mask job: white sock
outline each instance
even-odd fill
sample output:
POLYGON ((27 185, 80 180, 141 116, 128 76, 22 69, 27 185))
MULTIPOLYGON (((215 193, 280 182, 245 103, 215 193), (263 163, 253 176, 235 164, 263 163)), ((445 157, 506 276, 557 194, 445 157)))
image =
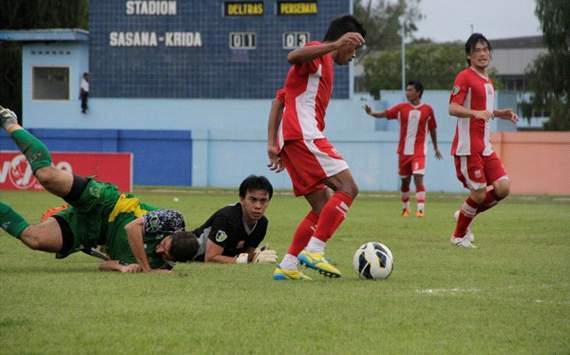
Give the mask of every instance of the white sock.
POLYGON ((404 202, 403 203, 403 209, 408 209, 409 211, 410 206, 410 202, 408 201, 404 202))
POLYGON ((280 263, 280 267, 283 269, 294 270, 298 269, 298 261, 297 257, 290 254, 286 254, 283 258, 282 262, 280 263))
POLYGON ((417 210, 419 211, 423 211, 424 209, 424 203, 417 203, 417 210))
POLYGON ((305 249, 309 252, 314 253, 319 253, 324 252, 326 242, 323 241, 313 236, 310 240, 308 244, 305 249))

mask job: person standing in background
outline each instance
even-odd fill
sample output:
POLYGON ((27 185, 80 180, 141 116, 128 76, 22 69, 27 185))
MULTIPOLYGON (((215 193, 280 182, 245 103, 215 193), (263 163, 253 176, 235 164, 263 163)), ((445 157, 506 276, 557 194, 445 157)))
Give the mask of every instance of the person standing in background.
POLYGON ((81 101, 81 112, 86 115, 88 108, 89 84, 89 75, 86 71, 81 79, 80 88, 80 92, 79 97, 81 101))

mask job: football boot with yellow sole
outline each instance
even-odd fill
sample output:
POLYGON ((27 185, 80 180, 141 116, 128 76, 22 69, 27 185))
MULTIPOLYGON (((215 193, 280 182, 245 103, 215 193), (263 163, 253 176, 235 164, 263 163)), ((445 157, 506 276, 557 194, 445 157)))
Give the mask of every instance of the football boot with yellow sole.
POLYGON ((315 270, 327 277, 336 278, 341 277, 342 273, 325 258, 324 253, 311 253, 305 250, 303 250, 298 257, 299 262, 303 265, 307 267, 315 270))

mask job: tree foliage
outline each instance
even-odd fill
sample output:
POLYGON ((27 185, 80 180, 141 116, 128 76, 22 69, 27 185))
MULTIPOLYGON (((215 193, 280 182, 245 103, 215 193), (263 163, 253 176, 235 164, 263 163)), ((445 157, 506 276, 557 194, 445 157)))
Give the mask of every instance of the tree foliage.
POLYGON ((354 16, 362 23, 367 31, 366 42, 366 52, 389 48, 399 44, 401 41, 401 27, 400 18, 404 19, 406 35, 413 36, 413 32, 417 31, 416 23, 423 18, 418 7, 420 0, 400 0, 396 1, 378 0, 354 0, 354 16))
MULTIPOLYGON (((406 47, 406 78, 410 80, 420 80, 427 90, 450 89, 457 73, 466 67, 463 45, 457 42, 439 44, 414 44, 406 47)), ((381 51, 374 55, 368 56, 364 63, 364 85, 371 94, 375 95, 381 90, 393 90, 401 88, 401 69, 400 48, 381 51)))
MULTIPOLYGON (((42 29, 55 28, 88 28, 88 0, 1 0, 0 5, 0 30, 9 30, 42 29)), ((22 73, 21 64, 21 43, 9 42, 0 42, 0 105, 12 108, 21 116, 22 73)))
POLYGON ((545 124, 545 129, 554 130, 570 130, 570 56, 569 52, 570 42, 570 2, 566 0, 537 0, 536 13, 539 19, 544 35, 544 41, 548 48, 548 53, 538 57, 527 72, 529 79, 529 88, 532 93, 531 100, 523 105, 523 116, 532 117, 535 111, 548 111, 551 119, 545 124))

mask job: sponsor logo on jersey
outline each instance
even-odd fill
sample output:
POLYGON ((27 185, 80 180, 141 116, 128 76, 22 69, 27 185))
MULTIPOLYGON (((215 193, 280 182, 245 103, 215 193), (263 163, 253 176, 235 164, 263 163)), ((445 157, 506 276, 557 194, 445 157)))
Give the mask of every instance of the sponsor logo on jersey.
POLYGON ((215 237, 215 241, 219 243, 223 242, 224 241, 228 238, 228 236, 225 231, 221 230, 220 230, 216 233, 215 237))

